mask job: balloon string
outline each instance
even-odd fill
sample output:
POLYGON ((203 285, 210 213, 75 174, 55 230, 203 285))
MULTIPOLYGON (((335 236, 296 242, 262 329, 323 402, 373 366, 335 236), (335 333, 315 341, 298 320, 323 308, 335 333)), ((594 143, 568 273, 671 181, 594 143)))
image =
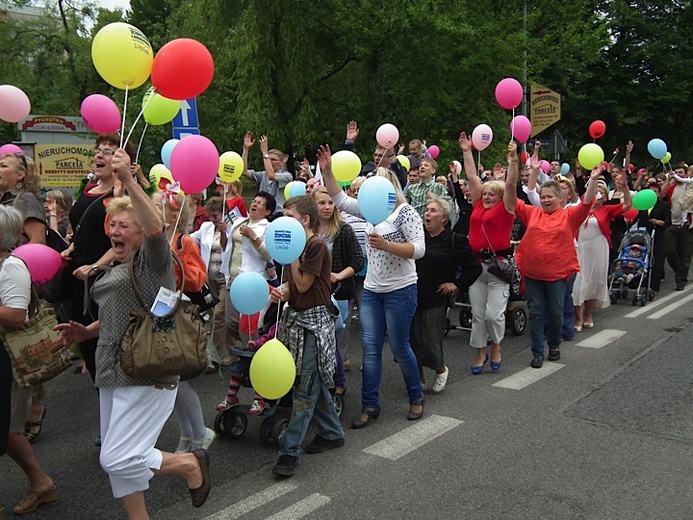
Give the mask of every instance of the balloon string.
MULTIPOLYGON (((178 212, 177 218, 175 224, 170 243, 172 247, 175 235, 179 225, 183 209, 187 198, 183 196, 183 202, 182 200, 181 206, 178 212)), ((165 206, 165 201, 163 205, 165 206)))
POLYGON ((480 159, 481 155, 481 151, 478 151, 477 171, 477 175, 479 175, 479 172, 478 174, 481 164, 480 159))
POLYGON ((151 95, 145 104, 140 111, 133 124, 125 140, 126 145, 133 131, 140 119, 143 115, 144 111, 155 96, 151 95))
POLYGON ((122 120, 120 136, 120 144, 119 148, 122 148, 124 146, 123 141, 123 136, 125 127, 125 123, 127 110, 127 106, 129 87, 126 83, 125 88, 125 92, 123 108, 122 120))
POLYGON ((138 164, 139 162, 139 156, 144 137, 146 132, 148 128, 148 124, 145 124, 145 126, 142 132, 138 145, 136 154, 135 163, 138 164))
MULTIPOLYGON (((278 304, 277 315, 275 325, 275 333, 274 338, 276 339, 278 331, 278 327, 281 308, 281 300, 278 304)), ((280 287, 283 287, 284 283, 284 279, 285 271, 286 267, 291 268, 290 264, 285 265, 287 266, 283 266, 282 271, 281 282, 280 287)))
POLYGON ((226 207, 227 195, 227 187, 225 183, 223 185, 223 201, 222 208, 221 221, 223 222, 224 220, 226 207))
POLYGON ((511 130, 511 140, 513 140, 515 138, 514 133, 515 113, 515 108, 513 107, 512 111, 511 130))

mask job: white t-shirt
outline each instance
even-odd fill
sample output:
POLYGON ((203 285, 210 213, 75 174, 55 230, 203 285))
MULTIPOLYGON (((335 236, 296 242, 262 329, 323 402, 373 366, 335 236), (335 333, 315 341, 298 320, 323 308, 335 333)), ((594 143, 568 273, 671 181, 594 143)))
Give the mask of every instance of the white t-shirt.
POLYGON ((28 310, 29 305, 31 298, 31 279, 29 271, 23 261, 11 255, 3 262, 0 272, 0 305, 11 308, 28 310))

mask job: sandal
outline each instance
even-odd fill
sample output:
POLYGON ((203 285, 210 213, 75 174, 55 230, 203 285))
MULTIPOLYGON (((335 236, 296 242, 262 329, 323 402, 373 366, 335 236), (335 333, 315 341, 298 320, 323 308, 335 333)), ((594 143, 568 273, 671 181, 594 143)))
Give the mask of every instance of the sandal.
POLYGON ((591 320, 589 321, 584 321, 583 323, 583 327, 586 329, 592 329, 594 326, 593 322, 591 320))
POLYGON ((25 435, 31 444, 35 443, 42 431, 42 423, 45 418, 47 409, 44 406, 41 418, 39 421, 31 422, 27 421, 25 424, 25 435), (35 428, 38 429, 35 431, 30 431, 35 428))
POLYGON ((53 502, 57 499, 55 491, 55 485, 48 490, 49 491, 39 492, 30 490, 22 502, 13 508, 13 513, 16 515, 22 515, 34 511, 41 505, 53 502))

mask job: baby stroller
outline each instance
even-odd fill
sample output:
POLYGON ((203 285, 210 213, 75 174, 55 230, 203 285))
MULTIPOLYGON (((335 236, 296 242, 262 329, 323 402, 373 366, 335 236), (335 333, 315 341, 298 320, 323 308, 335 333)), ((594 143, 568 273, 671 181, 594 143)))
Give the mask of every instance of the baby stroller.
POLYGON ((620 244, 617 257, 612 264, 609 279, 609 294, 611 303, 615 303, 620 299, 627 299, 632 298, 632 304, 644 306, 646 302, 654 300, 654 292, 650 287, 650 283, 653 254, 654 232, 650 235, 645 228, 631 228, 624 236, 620 244), (638 273, 630 273, 634 276, 622 276, 625 270, 636 268, 638 273), (639 257, 632 257, 632 249, 640 249, 639 257))

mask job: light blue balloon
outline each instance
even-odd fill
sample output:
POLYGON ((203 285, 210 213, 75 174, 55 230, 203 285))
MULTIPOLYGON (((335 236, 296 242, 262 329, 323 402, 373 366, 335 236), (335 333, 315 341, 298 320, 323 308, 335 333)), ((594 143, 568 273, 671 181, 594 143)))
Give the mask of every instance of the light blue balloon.
POLYGON ((239 274, 232 283, 230 289, 230 299, 233 305, 241 314, 250 315, 260 312, 268 302, 269 294, 269 288, 264 276, 256 272, 245 272, 239 274))
POLYGON ((283 265, 290 264, 299 257, 305 248, 306 240, 306 234, 304 229, 299 221, 291 217, 284 216, 276 219, 268 226, 265 236, 265 243, 270 256, 276 261, 283 265))
POLYGON ((563 175, 567 175, 570 171, 570 165, 567 163, 562 163, 560 173, 563 175))
POLYGON ((362 185, 358 193, 358 202, 359 210, 367 221, 374 225, 376 225, 386 220, 393 211, 397 202, 395 188, 387 178, 377 175, 367 179, 362 185))
POLYGON ((162 161, 166 167, 166 168, 171 169, 170 162, 171 155, 174 148, 180 141, 177 139, 169 139, 162 147, 161 151, 161 155, 162 161))
POLYGON ((290 184, 289 190, 289 198, 293 197, 306 195, 306 183, 301 181, 295 181, 290 184))
POLYGON ((654 158, 659 160, 666 155, 667 151, 667 146, 665 142, 660 139, 657 138, 650 140, 647 146, 649 152, 654 158))

